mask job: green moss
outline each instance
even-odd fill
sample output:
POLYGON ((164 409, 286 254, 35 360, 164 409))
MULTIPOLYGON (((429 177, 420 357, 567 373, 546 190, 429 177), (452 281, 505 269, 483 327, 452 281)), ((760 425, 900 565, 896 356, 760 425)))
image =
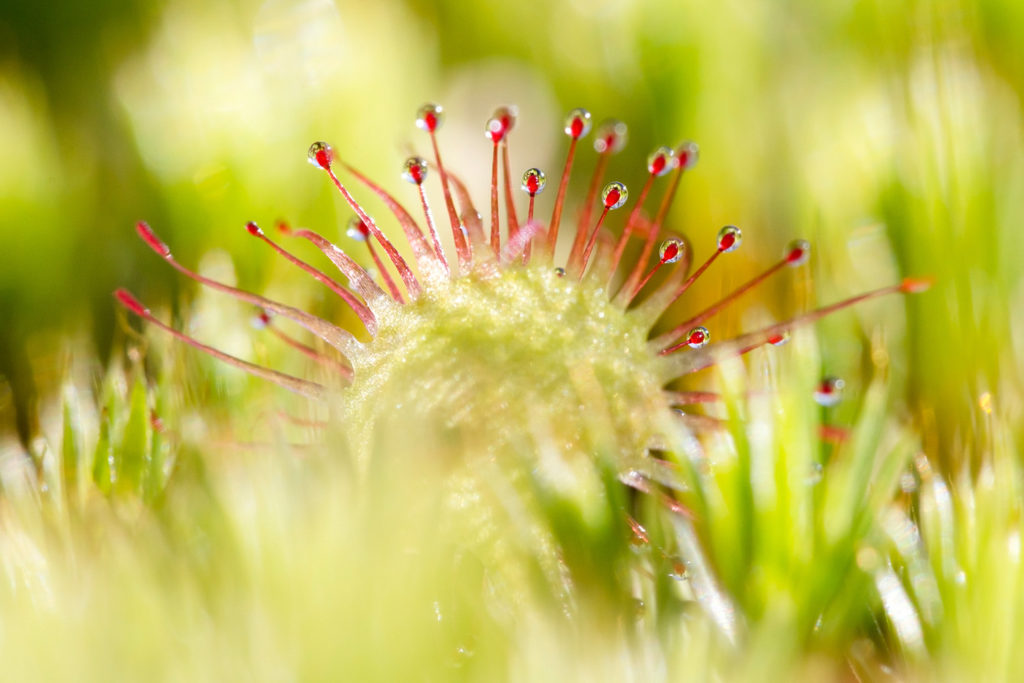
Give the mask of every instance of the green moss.
POLYGON ((607 292, 590 282, 579 283, 543 267, 507 269, 489 279, 471 275, 429 290, 421 299, 381 317, 379 335, 354 362, 356 379, 344 395, 345 421, 356 451, 364 458, 387 451, 395 439, 446 446, 446 452, 491 455, 530 443, 535 447, 561 455, 562 464, 574 468, 574 462, 597 451, 587 423, 596 417, 603 421, 600 448, 625 464, 645 451, 667 409, 661 390, 658 359, 647 347, 647 329, 608 300, 607 292))

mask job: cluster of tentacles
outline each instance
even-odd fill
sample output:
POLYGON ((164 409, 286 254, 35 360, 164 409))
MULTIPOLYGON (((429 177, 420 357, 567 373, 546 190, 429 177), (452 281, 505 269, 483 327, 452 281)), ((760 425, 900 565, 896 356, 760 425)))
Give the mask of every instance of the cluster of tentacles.
MULTIPOLYGON (((583 108, 570 111, 563 126, 570 143, 550 220, 535 218, 535 198, 546 187, 545 173, 533 167, 517 178, 529 199, 524 222, 517 211, 509 159, 509 135, 515 124, 515 109, 502 106, 487 123, 485 132, 492 145, 489 231, 472 203, 463 181, 444 167, 436 136, 442 121, 442 108, 434 104, 421 107, 416 123, 430 138, 432 162, 414 156, 404 163, 403 177, 417 187, 426 231, 392 194, 340 159, 330 145, 318 141, 309 148, 308 161, 325 172, 355 213, 348 236, 364 242, 375 265, 376 277, 336 245, 316 232, 278 224, 280 233, 309 240, 345 275, 346 285, 293 254, 250 221, 247 231, 330 289, 349 306, 373 338, 382 320, 426 294, 461 278, 493 279, 513 269, 542 269, 567 281, 594 287, 649 332, 663 314, 719 257, 740 247, 741 231, 733 225, 720 230, 713 252, 690 274, 691 252, 684 240, 665 231, 664 224, 681 178, 697 162, 697 146, 688 142, 676 148, 660 147, 647 158, 648 175, 617 238, 603 226, 609 213, 626 205, 630 193, 620 181, 603 185, 609 158, 625 145, 626 127, 613 119, 598 126, 594 147, 599 158, 579 212, 571 247, 563 266, 554 264, 570 177, 580 142, 591 130, 591 115, 583 108), (413 258, 411 265, 338 177, 342 169, 388 206, 402 230, 413 258), (447 255, 424 186, 429 170, 439 177, 456 258, 447 255), (652 219, 645 208, 657 177, 672 175, 652 219), (643 241, 639 254, 630 264, 623 260, 630 239, 643 241), (661 268, 673 268, 667 276, 653 277, 661 268), (504 194, 504 231, 502 227, 500 195, 504 194)), ((710 343, 711 334, 704 324, 725 307, 783 268, 803 265, 810 255, 807 241, 793 240, 780 260, 709 307, 646 342, 665 383, 758 347, 783 342, 792 327, 808 324, 845 307, 890 293, 919 291, 929 286, 926 279, 908 279, 724 341, 710 343)), ((262 309, 261 321, 288 345, 333 370, 343 386, 359 370, 357 360, 374 341, 361 342, 348 330, 294 307, 209 279, 179 263, 146 222, 136 225, 138 234, 159 256, 189 278, 262 309), (337 355, 326 354, 271 326, 270 314, 290 319, 338 351, 337 355)), ((241 360, 200 342, 158 320, 130 293, 120 288, 115 296, 127 309, 188 344, 234 366, 310 398, 326 398, 330 387, 241 360)), ((679 406, 717 400, 717 396, 703 392, 668 392, 669 404, 679 406)), ((824 380, 816 395, 820 403, 834 401, 842 387, 840 380, 824 380)))

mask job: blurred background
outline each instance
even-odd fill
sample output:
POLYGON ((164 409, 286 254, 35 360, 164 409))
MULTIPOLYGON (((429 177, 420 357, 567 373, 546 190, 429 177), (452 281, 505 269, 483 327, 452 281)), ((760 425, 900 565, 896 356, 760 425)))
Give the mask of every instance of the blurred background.
MULTIPOLYGON (((930 294, 864 306, 822 323, 825 369, 860 387, 884 348, 899 410, 918 425, 928 451, 952 463, 969 461, 988 411, 1021 426, 1024 356, 1024 127, 1023 4, 1016 0, 831 1, 569 0, 536 3, 312 0, 5 0, 0 6, 0 429, 28 440, 37 432, 37 406, 60 386, 60 357, 72 346, 105 361, 118 347, 120 328, 110 292, 125 285, 153 304, 176 306, 194 291, 136 240, 132 224, 145 218, 171 243, 179 259, 192 265, 211 250, 231 255, 240 285, 257 289, 298 276, 240 229, 247 219, 269 225, 281 217, 340 239, 350 214, 304 158, 310 141, 322 139, 410 204, 414 197, 398 177, 402 159, 426 142, 412 124, 419 104, 437 100, 449 115, 440 139, 449 165, 465 177, 484 206, 490 158, 483 123, 497 104, 517 103, 521 117, 511 145, 514 170, 538 165, 555 178, 566 150, 560 120, 572 106, 627 122, 630 144, 612 163, 611 175, 639 188, 648 151, 689 138, 701 144, 702 160, 684 182, 669 224, 689 237, 698 260, 710 252, 712 236, 726 222, 744 228, 745 247, 704 281, 685 306, 695 308, 743 281, 796 237, 811 239, 816 251, 807 281, 782 280, 754 298, 765 315, 784 315, 809 302, 824 303, 913 274, 938 278, 930 294)), ((595 157, 584 153, 569 196, 579 202, 595 157)), ((752 320, 740 312, 723 323, 739 330, 752 320)), ((554 191, 541 195, 542 216, 554 191)))

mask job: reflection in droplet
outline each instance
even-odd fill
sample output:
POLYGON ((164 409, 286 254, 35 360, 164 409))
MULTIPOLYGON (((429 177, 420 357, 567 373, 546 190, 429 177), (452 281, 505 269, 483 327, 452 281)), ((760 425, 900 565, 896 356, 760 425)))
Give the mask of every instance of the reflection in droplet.
POLYGON ((845 383, 841 378, 833 377, 827 377, 823 379, 814 393, 814 399, 819 405, 827 407, 836 405, 840 402, 845 383))
POLYGON ((443 108, 439 105, 432 103, 428 103, 421 106, 417 113, 416 124, 418 128, 428 132, 435 132, 443 123, 443 108))
POLYGON ((717 237, 717 246, 720 251, 726 253, 732 252, 739 248, 742 241, 742 233, 740 229, 733 225, 727 225, 720 230, 717 237))
POLYGON ((670 238, 661 243, 659 250, 659 255, 661 263, 666 264, 678 262, 682 257, 684 252, 685 244, 682 239, 674 238, 670 238))
POLYGON ((522 189, 531 195, 536 195, 543 191, 546 185, 546 176, 539 168, 531 168, 524 172, 522 179, 522 189))
POLYGON ((577 108, 569 112, 565 119, 564 126, 564 132, 569 136, 576 139, 586 136, 591 128, 591 116, 590 112, 582 108, 577 108))
POLYGON ((617 209, 624 205, 628 198, 628 189, 622 182, 614 181, 605 186, 602 192, 602 200, 606 209, 611 210, 617 209))

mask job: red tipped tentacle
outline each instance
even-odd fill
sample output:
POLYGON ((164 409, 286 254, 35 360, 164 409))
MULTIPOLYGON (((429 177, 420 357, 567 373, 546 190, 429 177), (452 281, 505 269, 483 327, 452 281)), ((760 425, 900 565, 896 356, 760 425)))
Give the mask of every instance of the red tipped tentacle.
POLYGON ((629 311, 629 315, 637 319, 638 324, 650 329, 675 300, 675 293, 686 278, 692 264, 692 251, 685 239, 681 237, 676 237, 684 243, 683 256, 679 263, 665 280, 641 303, 629 311))
POLYGON ((776 343, 784 338, 785 333, 795 328, 813 323, 833 313, 865 301, 896 293, 918 293, 926 290, 933 280, 927 278, 906 278, 899 284, 884 287, 857 295, 744 335, 697 350, 682 354, 674 354, 686 344, 681 343, 659 351, 661 355, 666 357, 668 363, 666 376, 672 378, 698 371, 711 366, 722 360, 744 354, 766 343, 776 343))
POLYGON ((666 174, 676 168, 678 163, 673 150, 664 146, 658 148, 648 156, 647 163, 648 177, 643 186, 636 203, 628 218, 615 250, 610 277, 614 276, 629 240, 639 224, 643 208, 655 178, 666 174))
POLYGON ((126 309, 186 344, 223 362, 250 374, 275 383, 284 388, 309 398, 322 400, 327 392, 324 386, 246 361, 204 344, 157 319, 152 313, 127 290, 117 289, 114 296, 126 309))
POLYGON ((629 472, 619 477, 619 481, 633 489, 645 494, 655 496, 659 501, 669 512, 689 519, 693 519, 693 513, 690 509, 668 494, 663 491, 658 490, 646 477, 639 473, 635 472, 629 472))
POLYGON ((280 255, 328 287, 347 303, 352 309, 371 335, 375 335, 377 326, 375 317, 368 307, 351 292, 320 270, 300 259, 268 237, 256 223, 250 221, 246 226, 247 231, 269 245, 280 255))
POLYGON ((494 142, 492 156, 492 167, 490 191, 491 215, 490 246, 496 256, 501 250, 499 220, 498 189, 498 168, 499 146, 499 142, 494 142))
POLYGON ((508 143, 507 137, 502 144, 503 169, 505 188, 505 200, 509 240, 512 240, 520 230, 520 228, 514 202, 511 177, 508 143))
POLYGON ((439 261, 450 275, 450 267, 445 256, 440 241, 440 237, 436 227, 426 193, 422 185, 418 185, 417 189, 421 201, 421 205, 425 215, 433 243, 435 252, 438 256, 439 261))
MULTIPOLYGON (((636 289, 637 293, 640 292, 663 265, 676 263, 684 258, 685 242, 678 238, 671 238, 663 243, 659 251, 659 259, 642 280, 637 284, 636 289)), ((626 302, 627 306, 632 300, 632 296, 626 302)))
POLYGON ((700 414, 690 414, 677 409, 673 409, 677 420, 683 424, 689 429, 695 432, 720 432, 728 429, 728 422, 722 419, 700 414))
POLYGON ((368 239, 365 242, 369 253, 388 290, 397 303, 405 303, 400 290, 388 271, 373 245, 372 240, 368 239))
POLYGON ((610 153, 601 153, 598 157, 586 196, 585 202, 580 212, 577 224, 577 231, 570 252, 569 260, 573 260, 573 255, 582 254, 587 239, 588 229, 592 221, 593 209, 610 157, 610 153))
POLYGON ((270 326, 271 333, 287 345, 295 349, 315 362, 331 369, 338 373, 347 380, 351 380, 353 376, 353 368, 323 354, 318 351, 314 348, 302 343, 274 326, 270 326))
POLYGON ((763 282, 786 266, 786 261, 782 260, 748 281, 699 313, 668 331, 655 338, 657 342, 667 343, 675 337, 696 325, 700 324, 731 304, 745 293, 763 282))
POLYGON ((487 249, 487 239, 484 233, 481 216, 473 203, 472 198, 465 184, 457 174, 449 172, 448 176, 451 182, 459 201, 462 224, 465 228, 464 234, 471 245, 478 246, 482 249, 487 249))
POLYGON ((307 229, 292 230, 288 234, 306 239, 311 242, 344 274, 355 291, 364 299, 371 310, 376 314, 383 310, 392 303, 392 299, 373 280, 363 267, 350 258, 344 251, 316 232, 307 229))
POLYGON ((550 262, 553 258, 556 246, 563 204, 567 188, 578 139, 574 137, 571 142, 555 202, 554 209, 548 234, 547 243, 548 261, 550 262))
POLYGON ((787 248, 786 254, 781 260, 728 294, 720 300, 694 316, 688 320, 681 323, 671 330, 657 337, 654 341, 668 344, 670 340, 687 330, 702 323, 734 302, 745 293, 756 287, 773 275, 788 266, 793 267, 806 263, 809 257, 809 244, 803 240, 794 240, 787 248))
POLYGON ((361 345, 349 332, 304 311, 219 282, 201 275, 185 267, 175 260, 166 244, 162 242, 145 222, 138 222, 136 226, 136 232, 156 253, 174 268, 191 279, 213 289, 230 295, 238 299, 283 316, 299 324, 347 356, 357 352, 361 345))
POLYGON ((468 273, 472 268, 472 249, 460 224, 459 216, 456 210, 449 184, 449 175, 444 166, 442 161, 436 134, 437 130, 443 122, 443 108, 435 104, 427 104, 420 108, 417 118, 417 126, 428 132, 441 182, 447 212, 449 216, 453 237, 459 261, 461 272, 468 273))
POLYGON ((617 209, 624 205, 628 198, 628 190, 624 184, 617 182, 611 182, 604 188, 601 199, 603 209, 582 253, 578 255, 571 255, 568 264, 568 272, 572 275, 581 278, 588 264, 594 245, 603 223, 609 212, 617 209))
POLYGON ((609 212, 609 208, 604 208, 601 213, 595 226, 589 238, 582 254, 577 262, 570 262, 569 269, 581 279, 588 263, 598 235, 604 220, 609 212))
MULTIPOLYGON (((371 231, 372 235, 382 246, 399 273, 411 298, 416 298, 420 292, 420 285, 408 265, 391 242, 379 229, 373 220, 354 199, 331 168, 327 168, 327 172, 332 181, 352 208, 371 231)), ((401 295, 396 288, 390 292, 396 301, 402 301, 401 295)))
MULTIPOLYGON (((531 168, 523 173, 521 188, 529 194, 529 198, 527 225, 536 225, 537 223, 534 219, 534 212, 536 195, 543 191, 546 186, 546 177, 543 171, 537 168, 531 168)), ((525 243, 522 255, 524 264, 529 263, 531 254, 532 238, 525 243)))
MULTIPOLYGON (((496 257, 501 253, 498 194, 498 166, 499 146, 506 145, 507 136, 514 126, 516 117, 515 107, 499 107, 487 122, 484 134, 493 142, 491 184, 491 231, 490 238, 491 247, 496 257)), ((507 187, 507 196, 511 194, 510 187, 507 187)), ((512 227, 510 221, 509 226, 510 236, 512 227)), ((506 167, 507 169, 507 146, 506 148, 506 167)))
POLYGON ((625 147, 628 132, 625 124, 614 119, 607 119, 600 124, 595 132, 594 147, 598 155, 598 159, 593 172, 584 203, 578 217, 576 233, 570 253, 581 253, 585 245, 587 229, 591 223, 594 205, 611 155, 616 153, 625 147))
POLYGON ((396 198, 352 166, 342 163, 343 167, 353 176, 365 185, 379 197, 397 219, 416 258, 420 271, 432 279, 445 276, 443 266, 424 236, 422 230, 410 214, 396 198))
POLYGON ((685 143, 677 152, 676 156, 677 160, 676 168, 668 189, 662 199, 641 253, 633 268, 616 297, 616 301, 621 305, 625 305, 638 295, 643 286, 639 284, 646 263, 650 256, 666 217, 674 201, 683 173, 696 163, 696 145, 692 143, 685 143))
POLYGON ((446 273, 450 276, 450 267, 441 244, 440 238, 423 184, 426 178, 428 170, 427 164, 423 159, 414 156, 407 159, 404 165, 402 176, 408 182, 417 186, 418 193, 433 245, 435 256, 442 265, 446 273))
POLYGON ((672 291, 666 306, 676 300, 692 286, 696 281, 717 259, 723 253, 735 251, 741 242, 742 236, 741 231, 734 226, 729 225, 722 228, 718 234, 716 244, 716 251, 686 280, 672 291))
POLYGON ((611 276, 614 276, 626 247, 638 221, 642 207, 648 195, 656 174, 649 174, 647 179, 642 187, 637 201, 629 216, 621 234, 616 244, 613 256, 611 276))
POLYGON ((545 257, 549 262, 553 259, 556 248, 561 217, 578 141, 590 131, 590 113, 583 109, 575 109, 567 115, 564 131, 571 139, 557 195, 549 228, 547 242, 547 253, 545 257))
POLYGON ((597 234, 596 244, 593 249, 589 260, 591 265, 588 270, 584 265, 584 270, 580 278, 595 288, 603 285, 606 280, 611 260, 614 240, 611 234, 606 230, 599 230, 597 234))
MULTIPOLYGON (((310 162, 324 170, 348 204, 370 230, 373 236, 385 250, 405 284, 409 296, 414 299, 419 296, 421 288, 419 283, 406 262, 394 246, 380 230, 372 219, 350 193, 334 172, 332 165, 335 158, 333 150, 327 143, 315 142, 310 148, 308 155, 310 162)), ((397 301, 401 297, 395 297, 397 301)))

